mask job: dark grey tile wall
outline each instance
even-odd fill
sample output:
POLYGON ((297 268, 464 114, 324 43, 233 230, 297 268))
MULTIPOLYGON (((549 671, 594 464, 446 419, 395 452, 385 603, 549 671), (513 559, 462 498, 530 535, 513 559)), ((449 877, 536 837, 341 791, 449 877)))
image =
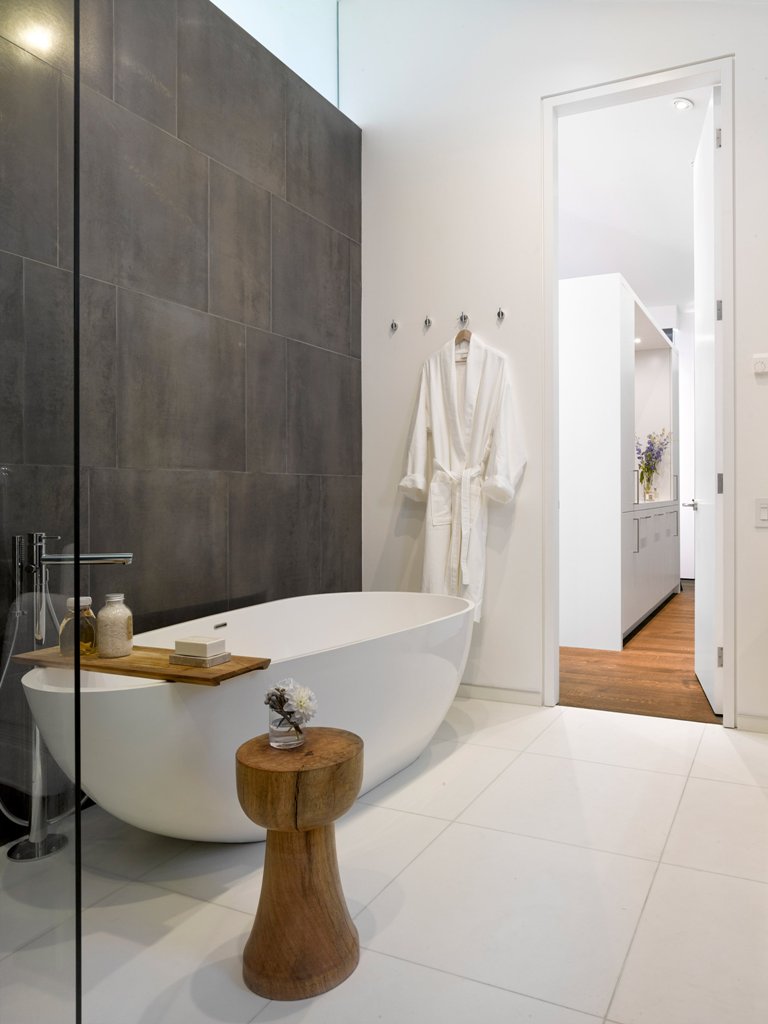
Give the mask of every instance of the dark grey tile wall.
POLYGON ((234 170, 250 181, 280 195, 285 195, 285 67, 268 51, 207 0, 178 0, 178 136, 194 147, 234 170))
MULTIPOLYGON (((87 583, 98 603, 109 590, 125 591, 141 629, 242 604, 320 591, 359 589, 361 556, 360 369, 360 130, 206 0, 82 0, 83 66, 81 145, 80 441, 82 543, 92 550, 134 550, 133 566, 94 568, 87 583)), ((0 4, 0 184, 0 397, 3 419, 0 456, 7 465, 2 494, 14 503, 5 531, 47 530, 71 542, 72 465, 72 59, 63 33, 46 55, 30 53, 0 4)), ((28 0, 40 22, 62 29, 70 14, 68 0, 28 0)), ((5 576, 0 581, 0 613, 8 590, 5 576)))
POLYGON ((42 261, 55 264, 57 251, 57 100, 59 75, 51 67, 0 37, 0 96, 2 100, 2 174, 0 178, 0 249, 42 261))
POLYGON ((169 132, 175 134, 176 126, 176 0, 114 0, 114 15, 115 66, 114 71, 114 99, 118 103, 169 132))
POLYGON ((207 309, 208 295, 208 161, 205 156, 117 104, 86 88, 81 95, 81 265, 83 274, 202 309, 207 309))

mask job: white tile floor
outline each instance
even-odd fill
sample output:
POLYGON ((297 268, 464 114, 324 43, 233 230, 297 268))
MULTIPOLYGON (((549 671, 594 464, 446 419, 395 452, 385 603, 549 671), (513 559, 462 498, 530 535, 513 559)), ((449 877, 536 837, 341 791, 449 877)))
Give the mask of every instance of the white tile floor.
MULTIPOLYGON (((149 835, 116 821, 94 807, 86 814, 84 945, 85 1024, 169 1024, 273 1022, 320 1024, 432 1024, 722 1024, 763 1024, 768 1017, 768 737, 703 725, 566 708, 543 709, 458 699, 428 751, 412 766, 365 796, 336 827, 342 882, 361 937, 361 962, 351 979, 322 997, 295 1003, 267 1002, 246 990, 240 978, 240 956, 258 899, 264 845, 217 845, 187 843, 149 835)), ((58 1024, 69 1019, 71 928, 63 901, 54 918, 40 911, 56 902, 56 858, 43 865, 1 867, 0 921, 23 921, 21 950, 0 946, 0 1018, 4 1024, 58 1024)))

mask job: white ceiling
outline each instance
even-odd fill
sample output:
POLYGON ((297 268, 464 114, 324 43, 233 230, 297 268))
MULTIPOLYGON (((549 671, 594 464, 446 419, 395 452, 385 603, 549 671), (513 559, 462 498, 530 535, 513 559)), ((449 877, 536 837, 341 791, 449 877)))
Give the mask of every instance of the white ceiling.
POLYGON ((702 88, 685 94, 696 103, 692 110, 681 112, 672 107, 672 96, 631 103, 563 118, 558 127, 559 264, 561 278, 620 271, 646 306, 685 305, 693 301, 692 224, 692 164, 701 132, 701 126, 711 90, 702 88))

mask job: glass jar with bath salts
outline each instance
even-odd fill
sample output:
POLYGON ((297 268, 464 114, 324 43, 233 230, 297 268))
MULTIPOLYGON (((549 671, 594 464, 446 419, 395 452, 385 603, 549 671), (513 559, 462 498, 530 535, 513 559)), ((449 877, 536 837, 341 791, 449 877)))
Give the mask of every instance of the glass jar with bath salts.
POLYGON ((100 657, 109 658, 125 657, 131 653, 133 644, 133 624, 131 611, 124 603, 124 594, 106 594, 106 604, 100 609, 97 618, 99 645, 98 643, 100 657))

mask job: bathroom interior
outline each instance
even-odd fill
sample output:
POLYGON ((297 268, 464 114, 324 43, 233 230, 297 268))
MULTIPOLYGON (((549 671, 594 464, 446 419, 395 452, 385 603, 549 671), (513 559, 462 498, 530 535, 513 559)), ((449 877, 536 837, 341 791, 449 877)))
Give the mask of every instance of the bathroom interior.
MULTIPOLYGON (((761 302, 768 267, 765 128, 768 4, 459 0, 0 0, 0 1019, 8 1024, 300 1021, 530 1020, 537 1024, 757 1024, 768 998, 764 956, 768 869, 760 839, 768 829, 768 607, 763 436, 768 436, 761 302), (733 277, 726 316, 732 365, 724 379, 726 510, 724 521, 725 726, 566 707, 557 702, 557 450, 547 397, 557 385, 550 298, 559 271, 547 235, 545 98, 700 65, 734 68, 732 173, 733 277), (336 826, 341 881, 362 949, 358 970, 328 994, 294 1002, 260 997, 243 985, 241 960, 263 881, 264 844, 236 805, 234 750, 265 729, 264 690, 288 674, 318 691, 318 724, 354 730, 364 712, 379 720, 359 801, 336 826), (489 510, 483 619, 475 624, 461 599, 419 594, 425 507, 398 494, 420 369, 464 325, 507 358, 527 465, 513 502, 489 510), (212 688, 147 682, 139 705, 110 675, 33 669, 15 656, 55 645, 69 597, 91 594, 94 610, 118 591, 132 609, 136 641, 170 646, 177 636, 221 627, 234 653, 272 659, 270 667, 212 688), (407 655, 419 668, 413 689, 396 690, 407 655), (411 637, 434 626, 431 661, 411 637)), ((605 478, 588 474, 577 506, 596 525, 605 478)), ((678 346, 691 336, 689 309, 673 325, 678 346)))

